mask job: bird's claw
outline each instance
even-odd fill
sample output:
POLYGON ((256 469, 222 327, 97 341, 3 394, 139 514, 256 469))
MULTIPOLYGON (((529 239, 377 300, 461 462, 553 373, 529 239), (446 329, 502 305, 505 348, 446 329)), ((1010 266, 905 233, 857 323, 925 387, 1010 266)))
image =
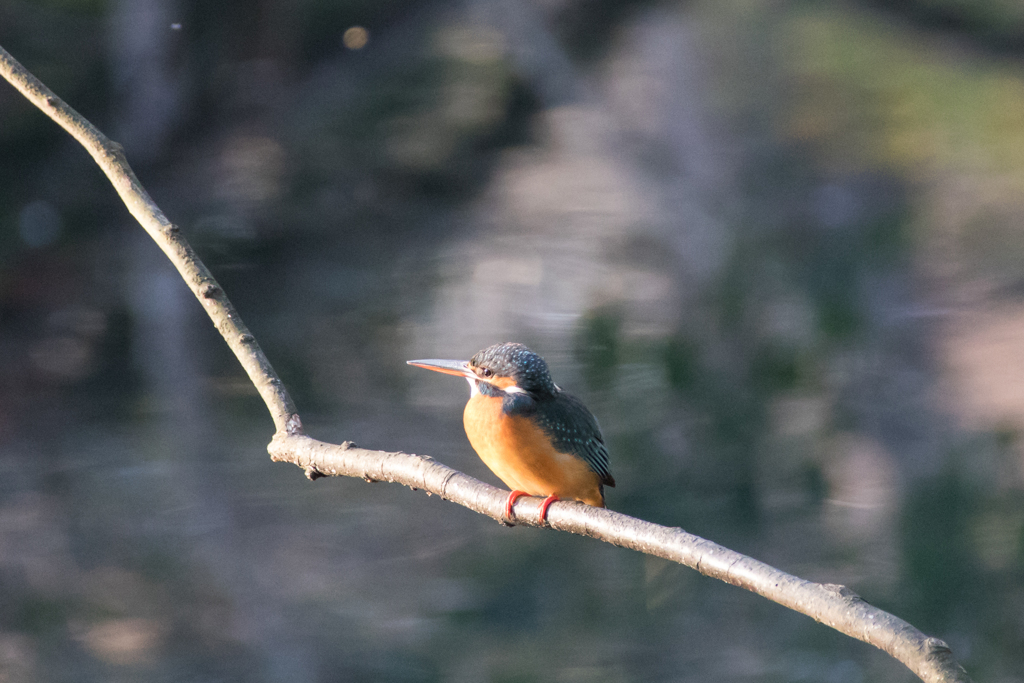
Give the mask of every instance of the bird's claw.
MULTIPOLYGON (((504 519, 508 523, 514 523, 515 518, 512 510, 514 502, 519 498, 529 494, 518 490, 513 490, 509 495, 506 502, 504 519)), ((547 520, 547 515, 550 505, 554 502, 559 500, 557 495, 552 494, 545 498, 541 504, 538 522, 542 526, 547 520)))
POLYGON ((524 492, 519 490, 513 490, 508 496, 505 507, 505 519, 510 522, 514 522, 514 517, 512 509, 514 503, 518 498, 528 495, 524 492))
POLYGON ((541 505, 539 519, 540 523, 543 524, 547 521, 547 515, 548 509, 552 503, 559 500, 558 496, 553 494, 545 498, 541 505))

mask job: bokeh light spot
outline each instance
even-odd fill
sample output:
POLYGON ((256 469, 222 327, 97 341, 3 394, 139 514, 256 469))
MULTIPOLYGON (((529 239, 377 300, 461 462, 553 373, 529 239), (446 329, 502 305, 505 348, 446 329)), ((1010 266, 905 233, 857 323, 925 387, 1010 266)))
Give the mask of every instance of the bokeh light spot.
POLYGON ((353 26, 346 30, 343 35, 343 43, 346 48, 353 50, 359 50, 367 45, 369 38, 369 32, 364 27, 358 26, 353 26))

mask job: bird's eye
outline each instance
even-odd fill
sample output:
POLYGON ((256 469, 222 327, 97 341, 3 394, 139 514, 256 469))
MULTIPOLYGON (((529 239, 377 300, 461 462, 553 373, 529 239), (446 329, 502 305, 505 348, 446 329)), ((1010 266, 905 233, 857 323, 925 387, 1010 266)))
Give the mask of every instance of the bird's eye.
POLYGON ((480 371, 481 376, 488 378, 492 376, 493 375, 493 371, 491 369, 487 368, 482 368, 480 371))

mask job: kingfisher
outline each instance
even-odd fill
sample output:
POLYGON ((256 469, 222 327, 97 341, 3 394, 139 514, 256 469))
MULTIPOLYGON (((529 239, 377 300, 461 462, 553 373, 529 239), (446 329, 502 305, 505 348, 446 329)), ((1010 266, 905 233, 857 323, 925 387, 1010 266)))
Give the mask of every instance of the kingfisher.
POLYGON ((545 523, 549 506, 558 499, 575 500, 597 507, 605 507, 604 486, 615 487, 615 482, 609 470, 608 452, 597 420, 579 399, 563 391, 551 378, 546 362, 523 344, 508 342, 491 346, 478 352, 468 361, 431 359, 406 361, 410 365, 466 378, 470 386, 470 397, 464 411, 464 426, 470 443, 481 459, 511 490, 505 505, 505 518, 511 521, 513 503, 524 495, 544 497, 538 522, 545 523))

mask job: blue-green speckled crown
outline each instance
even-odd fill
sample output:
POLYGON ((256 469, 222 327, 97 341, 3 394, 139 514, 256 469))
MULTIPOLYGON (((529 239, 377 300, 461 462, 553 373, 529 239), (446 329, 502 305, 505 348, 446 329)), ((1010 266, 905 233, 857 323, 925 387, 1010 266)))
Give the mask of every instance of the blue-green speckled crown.
POLYGON ((553 394, 555 390, 546 362, 537 354, 521 343, 507 342, 491 346, 476 353, 470 361, 470 366, 488 368, 498 377, 511 377, 517 386, 528 392, 542 394, 553 394))

